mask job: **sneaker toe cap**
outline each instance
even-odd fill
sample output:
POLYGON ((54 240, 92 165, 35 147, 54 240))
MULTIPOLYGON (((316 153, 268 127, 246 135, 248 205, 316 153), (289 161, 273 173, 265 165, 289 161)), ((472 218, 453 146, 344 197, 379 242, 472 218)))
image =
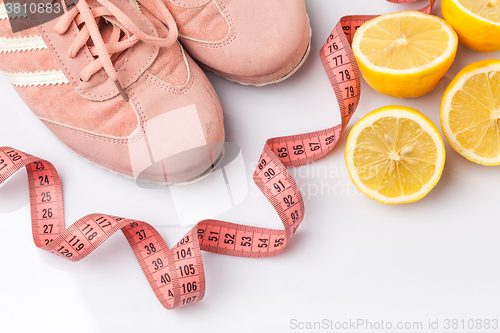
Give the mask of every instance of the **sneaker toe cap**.
POLYGON ((304 1, 300 0, 269 1, 265 0, 253 0, 251 1, 238 1, 227 4, 225 10, 232 27, 231 31, 225 40, 218 44, 206 44, 188 39, 182 39, 183 44, 190 54, 214 72, 231 80, 247 84, 261 85, 274 82, 286 76, 298 66, 307 54, 310 41, 310 28, 304 1))

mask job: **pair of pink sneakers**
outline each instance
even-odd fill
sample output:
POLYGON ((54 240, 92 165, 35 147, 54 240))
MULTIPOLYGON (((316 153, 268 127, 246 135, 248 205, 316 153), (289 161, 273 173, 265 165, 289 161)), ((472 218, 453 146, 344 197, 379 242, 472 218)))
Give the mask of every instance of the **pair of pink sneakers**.
MULTIPOLYGON (((222 108, 216 93, 204 73, 192 59, 219 75, 244 84, 261 85, 282 81, 294 73, 306 59, 310 46, 310 29, 304 0, 79 0, 74 8, 54 20, 17 33, 12 33, 5 4, 0 0, 0 70, 13 85, 26 104, 61 141, 84 158, 107 169, 126 176, 159 183, 185 183, 198 179, 211 171, 223 155, 224 132, 222 108)), ((25 16, 13 20, 29 20, 25 16)))

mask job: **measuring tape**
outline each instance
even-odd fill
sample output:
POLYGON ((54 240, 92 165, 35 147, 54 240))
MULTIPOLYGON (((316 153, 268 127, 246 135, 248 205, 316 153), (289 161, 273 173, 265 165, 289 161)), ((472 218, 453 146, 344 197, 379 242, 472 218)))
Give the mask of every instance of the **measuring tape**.
MULTIPOLYGON (((358 105, 360 96, 360 73, 350 46, 353 33, 361 24, 375 16, 344 16, 333 30, 320 52, 321 61, 336 95, 341 113, 341 124, 318 132, 269 139, 266 143, 253 176, 254 182, 274 207, 284 225, 284 230, 278 230, 248 226, 216 220, 203 220, 196 225, 170 250, 156 229, 144 222, 103 214, 90 214, 80 219, 66 229, 61 181, 55 168, 50 162, 9 147, 0 147, 0 185, 24 166, 28 174, 33 238, 36 246, 71 261, 80 261, 117 231, 121 230, 129 243, 150 285, 161 304, 168 309, 180 307, 200 301, 205 295, 205 278, 201 250, 228 255, 244 257, 267 257, 279 254, 289 242, 304 218, 304 202, 298 187, 287 168, 299 166, 318 160, 329 152, 337 143, 358 105)), ((432 11, 434 0, 430 0, 430 4, 421 11, 428 13, 432 11)), ((409 3, 417 0, 387 0, 396 3, 409 3)))

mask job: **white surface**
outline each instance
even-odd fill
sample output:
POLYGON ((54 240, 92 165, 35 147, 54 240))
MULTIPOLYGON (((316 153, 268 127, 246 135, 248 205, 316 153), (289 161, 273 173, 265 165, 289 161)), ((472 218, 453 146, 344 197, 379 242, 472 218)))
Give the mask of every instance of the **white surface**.
MULTIPOLYGON (((157 301, 124 237, 119 232, 83 261, 72 263, 37 249, 31 238, 27 180, 24 172, 20 172, 0 188, 0 248, 3 254, 0 258, 0 332, 252 332, 278 332, 299 331, 291 328, 290 320, 347 322, 361 319, 376 322, 422 322, 425 333, 429 320, 439 320, 439 332, 464 330, 444 330, 445 319, 500 319, 500 222, 497 209, 500 174, 497 167, 484 167, 465 160, 446 144, 447 160, 442 179, 425 199, 403 206, 384 206, 360 194, 351 183, 344 164, 343 151, 346 138, 345 134, 336 149, 316 163, 291 170, 304 194, 306 210, 305 220, 284 252, 278 256, 265 259, 248 259, 203 253, 208 288, 203 302, 181 309, 167 312, 157 301)), ((281 229, 281 223, 270 205, 251 182, 251 175, 267 138, 324 129, 339 123, 338 106, 318 56, 318 51, 341 16, 351 14, 375 14, 423 7, 426 1, 400 6, 380 0, 347 1, 307 0, 308 10, 313 30, 312 53, 304 65, 291 79, 277 85, 260 88, 241 86, 208 73, 224 107, 227 140, 241 147, 249 186, 248 195, 240 204, 217 217, 227 221, 281 229)), ((4 77, 0 77, 0 145, 9 145, 51 161, 59 171, 63 183, 67 225, 86 214, 100 212, 138 219, 157 225, 167 244, 174 245, 189 229, 180 227, 169 189, 142 189, 132 181, 109 173, 83 161, 61 143, 31 114, 4 77)), ((500 53, 479 54, 460 46, 456 60, 443 82, 430 93, 417 99, 401 100, 377 94, 362 81, 361 103, 352 120, 351 125, 370 111, 389 104, 400 104, 416 108, 428 116, 439 126, 438 110, 442 93, 452 77, 467 64, 481 59, 500 58, 500 53)), ((440 13, 439 3, 434 13, 440 13)))

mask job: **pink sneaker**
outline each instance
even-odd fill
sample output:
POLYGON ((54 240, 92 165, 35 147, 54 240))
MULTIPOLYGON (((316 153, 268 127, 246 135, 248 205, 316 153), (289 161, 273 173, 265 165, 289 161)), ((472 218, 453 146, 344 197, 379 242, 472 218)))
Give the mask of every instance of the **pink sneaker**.
POLYGON ((177 22, 180 40, 190 55, 216 74, 243 84, 262 85, 283 81, 294 73, 304 62, 308 55, 310 48, 311 31, 306 11, 305 0, 163 0, 177 22))
POLYGON ((185 52, 177 40, 177 28, 172 16, 160 0, 141 0, 140 4, 133 0, 79 0, 77 6, 61 17, 28 30, 12 33, 3 0, 0 0, 0 69, 11 83, 28 106, 57 137, 75 152, 94 163, 112 171, 126 176, 159 183, 181 183, 193 181, 211 171, 223 155, 224 134, 222 110, 217 95, 203 72, 185 52))

